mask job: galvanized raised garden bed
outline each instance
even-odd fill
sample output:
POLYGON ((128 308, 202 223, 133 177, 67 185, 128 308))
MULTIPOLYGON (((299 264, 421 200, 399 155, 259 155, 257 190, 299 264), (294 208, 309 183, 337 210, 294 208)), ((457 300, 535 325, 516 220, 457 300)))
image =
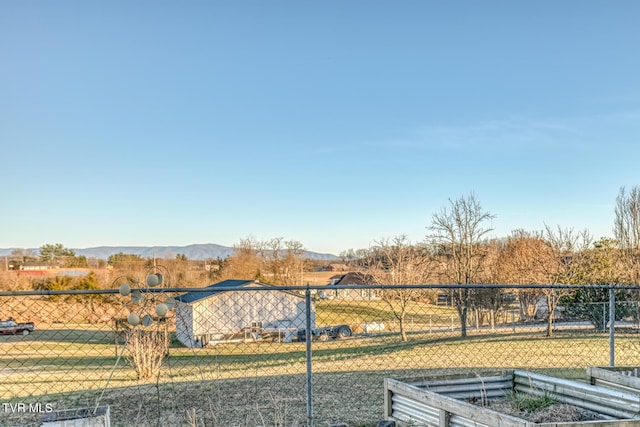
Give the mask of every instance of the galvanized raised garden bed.
POLYGON ((587 376, 591 384, 611 388, 617 389, 633 393, 640 394, 640 367, 587 367, 587 376))
POLYGON ((83 408, 63 410, 46 413, 40 427, 110 427, 110 406, 100 406, 96 408, 83 408))
POLYGON ((608 427, 640 427, 640 400, 637 394, 539 374, 520 370, 508 370, 497 372, 484 372, 473 374, 434 376, 415 379, 385 379, 385 416, 401 425, 443 427, 447 426, 462 427, 494 427, 498 426, 513 427, 552 426, 575 427, 579 426, 608 427), (537 423, 489 409, 483 403, 506 398, 509 393, 524 393, 536 396, 550 395, 555 401, 568 404, 597 413, 601 419, 592 421, 552 422, 537 423))

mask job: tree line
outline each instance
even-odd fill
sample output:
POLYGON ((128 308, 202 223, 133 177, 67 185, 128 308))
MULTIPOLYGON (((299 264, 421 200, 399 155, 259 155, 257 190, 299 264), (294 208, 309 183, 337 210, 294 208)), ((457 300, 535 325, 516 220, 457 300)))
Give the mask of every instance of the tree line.
MULTIPOLYGON (((594 242, 588 231, 545 225, 542 231, 513 230, 508 237, 492 239, 487 238, 495 215, 484 209, 474 193, 453 199, 431 216, 423 241, 411 242, 405 235, 383 238, 375 242, 371 247, 344 251, 339 257, 351 270, 365 273, 374 283, 392 285, 428 284, 459 285, 507 284, 530 285, 614 285, 637 284, 640 277, 640 187, 634 187, 629 191, 621 187, 615 205, 614 238, 602 238, 594 242)), ((203 283, 229 279, 252 279, 276 285, 303 285, 304 272, 318 266, 306 258, 303 243, 281 237, 265 240, 246 237, 236 244, 232 255, 224 259, 213 259, 195 263, 182 254, 162 262, 172 273, 173 286, 200 287, 203 283)), ((580 303, 608 301, 608 292, 604 289, 594 287, 575 290, 552 288, 519 289, 516 294, 522 318, 532 320, 538 317, 539 300, 544 299, 548 308, 547 336, 553 332, 553 313, 560 303, 584 318, 589 318, 598 328, 607 323, 606 314, 588 313, 590 305, 580 303)), ((497 314, 507 301, 508 295, 495 287, 477 288, 458 286, 446 290, 460 320, 462 336, 466 336, 469 313, 485 312, 491 325, 495 324, 497 314)), ((156 261, 131 254, 118 253, 106 259, 107 273, 90 279, 90 283, 67 283, 67 279, 38 279, 58 281, 50 284, 35 283, 36 288, 89 287, 106 287, 119 273, 137 277, 153 266, 156 261)), ((38 260, 65 267, 82 267, 87 265, 87 260, 60 244, 42 245, 37 255, 29 251, 15 250, 11 257, 23 261, 38 260)), ((388 289, 380 292, 380 297, 387 303, 399 322, 402 338, 406 339, 405 317, 410 303, 435 297, 432 293, 415 289, 388 289)), ((620 290, 616 299, 638 298, 620 290)))
MULTIPOLYGON (((614 285, 637 284, 640 270, 640 188, 634 187, 629 193, 622 187, 616 200, 614 232, 615 239, 603 238, 594 242, 587 230, 578 231, 568 228, 546 226, 539 233, 516 229, 507 238, 487 239, 493 214, 483 209, 474 193, 453 200, 432 216, 424 242, 412 243, 403 235, 378 241, 372 248, 345 251, 342 255, 345 261, 374 277, 376 282, 388 284, 442 284, 459 285, 508 284, 531 285, 614 285)), ((590 303, 608 301, 608 290, 593 286, 576 290, 557 288, 532 288, 517 290, 517 297, 522 317, 531 320, 536 318, 540 300, 544 299, 548 308, 547 323, 547 336, 553 333, 553 314, 561 302, 572 315, 588 319, 599 329, 607 322, 606 313, 601 315, 602 309, 590 303)), ((493 287, 481 288, 458 286, 447 291, 460 320, 462 337, 466 336, 469 311, 481 309, 488 313, 491 324, 495 323, 496 314, 505 303, 506 295, 501 289, 493 287)), ((383 290, 381 295, 399 321, 402 338, 406 340, 404 323, 407 307, 410 302, 424 297, 424 291, 416 289, 383 290)), ((638 299, 628 291, 618 290, 617 299, 638 299)), ((629 314, 618 308, 617 317, 629 314)))
MULTIPOLYGON (((447 293, 459 317, 462 337, 467 335, 469 313, 485 313, 492 327, 499 312, 509 300, 510 295, 496 287, 467 287, 463 285, 513 284, 520 285, 614 285, 637 284, 640 272, 640 188, 634 186, 631 191, 621 188, 616 201, 614 231, 614 239, 604 237, 595 242, 588 231, 545 225, 542 231, 514 230, 507 238, 487 239, 495 215, 484 209, 474 193, 453 199, 431 216, 423 242, 412 242, 404 235, 379 239, 372 247, 345 251, 339 255, 350 270, 360 272, 374 284, 397 285, 427 284, 460 285, 448 288, 447 293)), ((216 273, 218 278, 254 279, 277 285, 291 285, 302 284, 303 271, 309 269, 308 260, 303 259, 304 249, 301 243, 280 238, 263 241, 247 238, 235 245, 233 255, 220 262, 216 273)), ((524 320, 537 320, 540 299, 546 302, 547 336, 553 333, 553 314, 561 302, 568 314, 589 320, 600 330, 607 322, 608 312, 602 314, 601 307, 591 303, 608 302, 608 290, 595 286, 576 290, 547 287, 521 289, 514 293, 524 320)), ((433 291, 397 288, 380 290, 379 295, 387 304, 399 322, 402 339, 406 340, 405 318, 409 305, 415 301, 436 298, 433 291)), ((632 300, 638 297, 625 290, 616 290, 617 300, 632 300)), ((618 306, 616 316, 622 318, 630 313, 618 306)))

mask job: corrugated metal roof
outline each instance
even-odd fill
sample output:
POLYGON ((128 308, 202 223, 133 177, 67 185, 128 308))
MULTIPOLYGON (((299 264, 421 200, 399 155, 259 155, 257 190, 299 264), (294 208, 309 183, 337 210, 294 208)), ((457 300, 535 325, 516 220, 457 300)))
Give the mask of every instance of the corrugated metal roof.
POLYGON ((185 303, 192 303, 199 300, 207 298, 226 291, 218 288, 237 288, 256 282, 252 280, 237 280, 229 279, 203 288, 203 292, 190 292, 175 298, 178 301, 185 303))

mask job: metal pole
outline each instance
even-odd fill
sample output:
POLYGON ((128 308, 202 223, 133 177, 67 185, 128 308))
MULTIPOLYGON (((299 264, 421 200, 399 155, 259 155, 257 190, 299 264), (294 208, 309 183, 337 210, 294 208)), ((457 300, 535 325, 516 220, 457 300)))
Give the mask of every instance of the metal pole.
POLYGON ((305 294, 306 306, 306 328, 305 332, 306 344, 306 369, 307 403, 307 411, 308 427, 313 427, 313 413, 312 368, 312 339, 311 304, 311 294, 308 282, 305 294))
POLYGON ((615 294, 613 286, 609 290, 609 311, 610 325, 609 338, 610 360, 610 367, 615 367, 615 294))

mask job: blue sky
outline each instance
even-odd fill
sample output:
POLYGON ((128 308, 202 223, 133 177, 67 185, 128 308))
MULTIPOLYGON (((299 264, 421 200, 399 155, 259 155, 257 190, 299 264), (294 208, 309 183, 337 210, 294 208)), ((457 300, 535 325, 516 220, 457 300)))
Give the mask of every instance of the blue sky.
POLYGON ((333 1, 311 2, 40 1, 0 3, 0 138, 1 154, 0 248, 60 243, 72 249, 106 245, 185 245, 199 242, 232 245, 248 235, 260 239, 279 237, 301 241, 308 250, 333 253, 367 247, 382 238, 406 233, 413 242, 423 240, 433 215, 451 200, 474 192, 484 209, 494 214, 492 236, 501 237, 518 228, 535 231, 548 226, 589 230, 595 238, 612 235, 615 199, 620 188, 640 185, 640 3, 636 1, 449 1, 333 1))

